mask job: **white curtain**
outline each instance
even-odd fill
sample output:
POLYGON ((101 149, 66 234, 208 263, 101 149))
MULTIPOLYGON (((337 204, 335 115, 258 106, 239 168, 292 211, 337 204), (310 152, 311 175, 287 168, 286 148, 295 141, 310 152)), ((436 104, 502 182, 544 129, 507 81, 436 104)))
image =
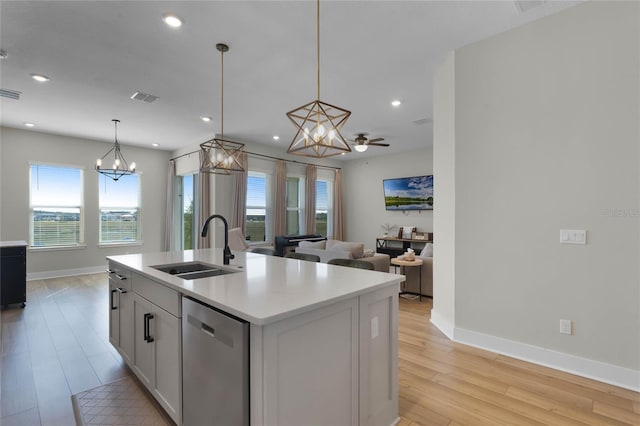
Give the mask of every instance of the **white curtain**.
MULTIPOLYGON (((212 247, 210 243, 212 234, 211 229, 206 238, 202 238, 200 232, 200 228, 211 214, 210 209, 210 201, 211 197, 210 192, 210 174, 205 172, 200 172, 198 175, 198 195, 197 210, 195 215, 194 224, 198 229, 197 236, 197 243, 196 248, 200 249, 212 247)), ((204 158, 207 154, 205 150, 201 149, 199 153, 200 157, 200 164, 203 163, 204 158)))
POLYGON ((168 166, 168 168, 166 198, 166 211, 165 232, 163 246, 163 251, 171 251, 176 249, 175 220, 175 190, 176 166, 174 160, 170 160, 168 166))
POLYGON ((306 170, 305 195, 305 234, 311 234, 315 233, 315 227, 316 223, 315 219, 316 211, 316 189, 317 169, 315 165, 307 165, 306 170))
POLYGON ((277 160, 276 165, 275 185, 274 208, 274 236, 286 235, 286 162, 283 160, 277 160))
POLYGON ((344 240, 345 236, 344 229, 344 218, 343 195, 343 186, 342 171, 339 169, 335 171, 334 187, 333 214, 333 239, 338 240, 344 240))
POLYGON ((233 174, 234 182, 234 189, 232 195, 232 214, 230 228, 239 228, 243 231, 243 235, 246 231, 246 203, 247 191, 248 169, 247 153, 243 152, 238 155, 238 160, 243 168, 244 172, 238 172, 233 174))

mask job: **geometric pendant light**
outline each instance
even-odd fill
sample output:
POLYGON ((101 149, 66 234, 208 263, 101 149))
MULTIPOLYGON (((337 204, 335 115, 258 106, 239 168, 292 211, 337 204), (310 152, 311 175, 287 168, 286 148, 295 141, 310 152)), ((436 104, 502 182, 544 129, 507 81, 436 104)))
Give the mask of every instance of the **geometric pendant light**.
POLYGON ((215 48, 221 53, 221 116, 220 125, 221 127, 220 136, 200 144, 201 150, 204 150, 203 160, 200 166, 200 172, 207 173, 227 175, 238 172, 245 172, 241 164, 240 157, 243 151, 244 144, 224 139, 224 53, 229 50, 228 44, 218 43, 215 48))
POLYGON ((311 157, 324 158, 351 152, 351 148, 339 132, 351 114, 348 110, 320 101, 320 0, 317 1, 317 99, 286 113, 298 131, 288 149, 287 153, 311 157))
POLYGON ((117 136, 117 124, 121 121, 116 119, 112 119, 115 127, 115 142, 113 147, 105 153, 105 155, 96 161, 95 168, 97 172, 109 177, 117 182, 119 178, 125 175, 135 174, 136 170, 136 165, 134 161, 129 166, 121 152, 120 145, 117 136), (113 151, 114 160, 110 168, 102 167, 103 160, 113 151))

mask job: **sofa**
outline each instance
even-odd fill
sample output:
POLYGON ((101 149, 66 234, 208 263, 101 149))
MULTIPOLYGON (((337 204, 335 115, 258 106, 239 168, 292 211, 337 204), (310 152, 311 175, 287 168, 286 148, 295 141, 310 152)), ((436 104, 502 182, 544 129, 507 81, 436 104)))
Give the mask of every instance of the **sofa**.
POLYGON ((305 241, 301 241, 295 251, 299 253, 311 254, 319 256, 321 262, 326 263, 332 259, 358 259, 370 262, 374 265, 374 270, 382 272, 389 272, 390 257, 386 254, 370 252, 364 249, 364 243, 350 242, 346 242, 338 240, 328 240, 315 242, 305 241))
MULTIPOLYGON (((418 254, 416 254, 416 259, 419 259, 423 261, 422 270, 422 295, 425 296, 433 297, 433 243, 427 243, 422 251, 418 254)), ((418 293, 420 286, 420 267, 407 267, 403 272, 406 278, 406 281, 403 285, 405 291, 418 293)))

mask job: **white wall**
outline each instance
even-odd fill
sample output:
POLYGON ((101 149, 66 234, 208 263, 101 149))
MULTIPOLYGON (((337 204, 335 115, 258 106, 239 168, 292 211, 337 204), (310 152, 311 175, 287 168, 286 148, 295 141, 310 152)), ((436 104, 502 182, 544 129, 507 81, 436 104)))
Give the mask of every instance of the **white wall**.
POLYGON ((81 249, 38 251, 30 250, 27 255, 27 270, 29 278, 37 278, 66 275, 103 270, 106 264, 105 256, 128 253, 158 251, 162 248, 165 211, 165 204, 168 152, 122 145, 123 154, 128 161, 135 161, 141 176, 142 245, 98 248, 99 217, 97 188, 99 175, 93 169, 96 159, 102 156, 113 144, 4 127, 0 130, 0 240, 29 240, 29 161, 84 166, 85 239, 86 247, 81 249))
POLYGON ((455 321, 455 263, 456 233, 455 174, 456 170, 455 139, 455 54, 451 53, 437 71, 434 80, 434 140, 438 141, 433 148, 435 177, 438 177, 438 200, 437 207, 434 211, 434 227, 437 231, 437 242, 434 246, 433 280, 434 284, 433 303, 433 308, 431 312, 431 321, 439 327, 448 337, 452 338, 455 321))
MULTIPOLYGON (((589 2, 459 50, 455 53, 455 319, 456 335, 478 344, 515 349, 520 357, 551 363, 564 364, 564 368, 640 390, 640 235, 639 78, 639 5, 635 2, 589 2), (587 245, 559 244, 559 229, 587 229, 587 245), (573 336, 558 333, 560 319, 574 320, 573 336)), ((438 155, 438 144, 449 142, 446 138, 434 141, 438 155)))
MULTIPOLYGON (((381 226, 386 223, 399 226, 416 226, 419 232, 433 232, 433 211, 386 211, 384 202, 383 179, 433 174, 432 147, 427 147, 419 150, 392 155, 382 155, 378 157, 347 161, 343 163, 343 179, 346 240, 351 241, 364 242, 366 248, 375 249, 375 239, 385 233, 381 226)), ((434 176, 434 209, 438 209, 438 176, 434 176)))

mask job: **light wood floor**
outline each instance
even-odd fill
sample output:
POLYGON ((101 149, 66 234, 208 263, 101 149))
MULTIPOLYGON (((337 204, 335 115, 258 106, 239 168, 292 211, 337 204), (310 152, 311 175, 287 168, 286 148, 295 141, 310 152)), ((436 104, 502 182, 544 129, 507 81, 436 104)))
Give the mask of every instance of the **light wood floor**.
MULTIPOLYGON (((399 325, 399 398, 400 425, 584 425, 640 425, 640 394, 626 390, 451 342, 430 323, 431 300, 416 301, 401 299, 399 325)), ((108 342, 107 275, 98 274, 28 282, 27 308, 2 310, 2 340, 0 425, 5 426, 22 425, 26 426, 41 425, 65 426, 74 424, 70 395, 113 381, 130 374, 117 353, 108 342)))

